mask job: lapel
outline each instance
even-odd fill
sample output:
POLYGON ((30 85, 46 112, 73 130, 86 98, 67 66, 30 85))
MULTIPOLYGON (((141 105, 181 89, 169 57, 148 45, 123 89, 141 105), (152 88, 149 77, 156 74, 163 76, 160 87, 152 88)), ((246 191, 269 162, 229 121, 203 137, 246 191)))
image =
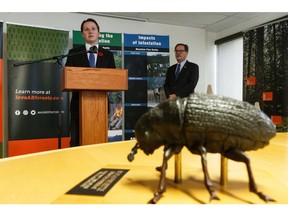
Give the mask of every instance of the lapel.
POLYGON ((103 61, 103 55, 104 57, 103 48, 100 46, 99 45, 97 57, 96 67, 100 67, 103 61))
MULTIPOLYGON (((188 66, 188 62, 187 60, 181 70, 181 72, 186 70, 188 66)), ((181 73, 180 72, 180 74, 181 74, 181 73)))
POLYGON ((84 63, 81 63, 85 65, 85 67, 90 67, 89 62, 87 55, 87 53, 84 53, 85 50, 86 52, 86 48, 85 45, 81 46, 80 51, 83 51, 83 54, 81 54, 80 58, 82 59, 80 61, 84 63))

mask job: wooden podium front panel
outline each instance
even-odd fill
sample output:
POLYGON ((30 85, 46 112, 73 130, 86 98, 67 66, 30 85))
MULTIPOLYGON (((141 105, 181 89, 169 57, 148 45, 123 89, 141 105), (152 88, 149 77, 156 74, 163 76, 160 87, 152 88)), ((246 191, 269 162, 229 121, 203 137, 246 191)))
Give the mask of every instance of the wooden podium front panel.
POLYGON ((71 67, 65 67, 63 71, 62 90, 74 90, 72 91, 79 90, 100 90, 115 91, 119 91, 128 90, 128 69, 122 69, 100 68, 93 68, 71 67))
POLYGON ((81 91, 80 94, 80 145, 84 145, 104 143, 108 142, 108 96, 107 91, 81 91))

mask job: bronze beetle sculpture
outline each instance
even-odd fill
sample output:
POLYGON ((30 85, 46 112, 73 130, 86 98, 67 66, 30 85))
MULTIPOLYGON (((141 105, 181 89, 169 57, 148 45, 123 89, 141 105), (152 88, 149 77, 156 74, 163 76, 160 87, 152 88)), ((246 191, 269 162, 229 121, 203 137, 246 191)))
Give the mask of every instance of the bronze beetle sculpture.
POLYGON ((142 149, 146 155, 152 154, 159 146, 164 146, 164 153, 161 173, 159 186, 153 197, 148 203, 155 203, 159 200, 166 189, 165 177, 168 160, 175 154, 179 154, 184 146, 192 153, 200 155, 204 174, 204 183, 210 195, 210 201, 218 198, 212 186, 212 182, 209 176, 207 168, 206 153, 219 153, 226 158, 246 164, 249 180, 249 186, 250 192, 257 194, 264 202, 275 201, 258 190, 252 172, 250 165, 250 160, 244 152, 251 150, 256 150, 264 147, 269 144, 269 140, 276 135, 276 128, 266 114, 249 103, 236 100, 231 98, 209 94, 194 93, 185 98, 178 98, 174 100, 167 100, 162 102, 142 115, 135 124, 135 135, 137 142, 128 156, 128 161, 133 161, 138 149, 142 149))

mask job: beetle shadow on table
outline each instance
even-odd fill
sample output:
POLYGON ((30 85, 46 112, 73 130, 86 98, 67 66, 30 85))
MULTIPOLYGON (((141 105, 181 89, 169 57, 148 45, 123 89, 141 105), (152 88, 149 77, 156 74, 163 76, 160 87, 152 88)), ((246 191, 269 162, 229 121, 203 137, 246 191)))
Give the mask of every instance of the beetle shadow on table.
MULTIPOLYGON (((227 203, 224 201, 227 197, 235 200, 235 203, 254 204, 256 203, 237 195, 237 190, 247 190, 247 193, 250 193, 247 182, 231 180, 230 185, 227 189, 220 185, 218 180, 212 180, 213 187, 217 195, 220 199, 220 201, 216 200, 209 201, 210 197, 209 193, 204 184, 203 179, 199 179, 192 177, 187 177, 189 178, 182 179, 182 183, 175 183, 174 179, 166 178, 166 190, 163 194, 158 203, 165 197, 171 201, 171 199, 178 199, 171 196, 175 196, 171 191, 171 189, 175 189, 180 191, 190 197, 191 197, 191 203, 206 204, 223 204, 227 203), (226 198, 222 197, 224 194, 226 198), (240 200, 238 203, 236 200, 240 200)), ((152 179, 150 180, 129 179, 129 187, 133 187, 137 188, 140 185, 146 188, 151 192, 151 196, 147 200, 147 204, 149 201, 149 199, 153 198, 154 194, 157 190, 159 185, 159 180, 152 179)), ((252 192, 248 198, 254 196, 257 198, 252 192)), ((185 198, 185 204, 187 201, 185 198)), ((134 191, 137 193, 137 190, 134 191)), ((261 202, 261 200, 258 201, 261 202)))

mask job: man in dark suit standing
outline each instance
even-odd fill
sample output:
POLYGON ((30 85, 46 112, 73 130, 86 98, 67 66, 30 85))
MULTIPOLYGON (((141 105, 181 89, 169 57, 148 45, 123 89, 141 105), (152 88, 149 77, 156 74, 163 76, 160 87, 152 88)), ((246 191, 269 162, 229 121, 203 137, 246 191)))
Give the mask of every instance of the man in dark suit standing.
MULTIPOLYGON (((194 90, 198 82, 199 78, 199 69, 198 65, 187 60, 189 49, 188 45, 182 43, 178 43, 175 47, 174 51, 175 53, 175 57, 178 63, 173 65, 168 68, 164 85, 164 91, 167 99, 172 100, 176 99, 178 97, 182 98, 190 95, 188 94, 194 93, 194 90)), ((156 167, 157 172, 162 170, 162 166, 156 167)), ((180 160, 180 157, 175 158, 175 164, 180 163, 176 161, 180 160)), ((164 149, 164 153, 165 151, 167 149, 164 149)))
MULTIPOLYGON (((112 68, 116 68, 113 54, 111 51, 103 49, 98 43, 98 39, 100 34, 100 29, 98 23, 93 19, 89 18, 83 21, 81 25, 81 29, 82 35, 85 41, 85 44, 78 47, 74 48, 69 51, 69 55, 65 66, 82 67, 112 68), (89 49, 91 52, 89 53, 89 49)), ((72 97, 70 105, 70 115, 71 113, 70 119, 71 123, 70 124, 70 147, 79 146, 79 92, 72 92, 72 97)))
POLYGON ((182 43, 178 43, 175 47, 175 57, 178 63, 169 67, 167 71, 166 78, 164 85, 164 91, 167 99, 174 99, 177 97, 183 98, 188 96, 189 94, 194 93, 194 90, 198 82, 199 78, 199 69, 198 65, 187 60, 189 49, 188 45, 182 43))

